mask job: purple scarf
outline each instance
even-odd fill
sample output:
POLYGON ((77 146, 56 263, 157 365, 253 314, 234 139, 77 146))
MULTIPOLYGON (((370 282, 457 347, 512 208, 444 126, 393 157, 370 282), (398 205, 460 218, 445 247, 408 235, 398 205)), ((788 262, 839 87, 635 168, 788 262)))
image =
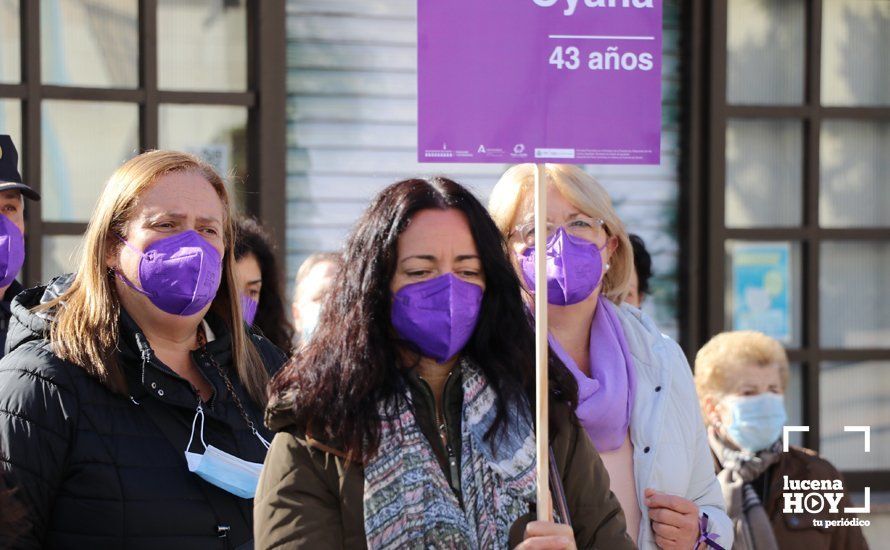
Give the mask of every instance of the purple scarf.
POLYGON ((579 400, 576 414, 598 451, 611 451, 619 448, 623 443, 627 434, 636 386, 636 374, 623 330, 611 303, 600 294, 591 327, 589 355, 590 359, 590 377, 584 374, 552 334, 548 335, 550 347, 563 362, 576 379, 579 387, 579 400))

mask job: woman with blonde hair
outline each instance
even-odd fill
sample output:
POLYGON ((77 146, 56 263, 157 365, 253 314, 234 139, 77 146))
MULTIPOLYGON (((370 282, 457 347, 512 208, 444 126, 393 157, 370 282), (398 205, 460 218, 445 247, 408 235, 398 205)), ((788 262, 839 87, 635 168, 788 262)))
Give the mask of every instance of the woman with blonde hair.
POLYGON ((576 415, 603 459, 611 479, 611 486, 625 512, 629 533, 640 548, 686 549, 705 546, 731 548, 732 532, 714 472, 688 363, 678 345, 659 331, 652 320, 638 309, 623 303, 633 271, 633 252, 628 236, 603 186, 577 166, 546 164, 548 242, 546 251, 536 251, 533 206, 535 165, 522 163, 507 170, 493 190, 489 202, 490 213, 515 254, 516 265, 530 300, 534 292, 534 265, 536 253, 546 253, 547 265, 549 340, 551 348, 574 375, 580 389, 576 415))
POLYGON ((271 434, 262 425, 266 383, 285 361, 284 355, 266 340, 249 333, 242 319, 233 271, 234 238, 231 209, 224 183, 211 167, 191 155, 169 151, 151 151, 125 162, 108 180, 84 236, 82 256, 76 272, 20 294, 13 303, 8 345, 10 352, 0 363, 0 465, 27 510, 27 530, 16 544, 29 547, 217 548, 242 546, 252 541, 252 498, 271 434))

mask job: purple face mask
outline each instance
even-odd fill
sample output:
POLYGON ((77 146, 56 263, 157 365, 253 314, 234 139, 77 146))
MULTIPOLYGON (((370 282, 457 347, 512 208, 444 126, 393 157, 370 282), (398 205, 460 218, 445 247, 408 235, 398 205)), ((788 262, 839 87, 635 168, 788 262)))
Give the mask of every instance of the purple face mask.
POLYGON ((258 309, 258 301, 244 294, 240 294, 240 299, 243 318, 247 325, 252 326, 258 309))
POLYGON ((190 230, 152 242, 144 251, 140 251, 122 239, 124 244, 141 255, 138 271, 140 289, 118 271, 118 277, 136 291, 147 296, 154 305, 163 311, 172 314, 185 316, 194 315, 214 300, 220 283, 222 272, 221 258, 217 250, 194 230, 190 230))
MULTIPOLYGON (((602 248, 582 238, 573 236, 560 227, 548 241, 546 250, 548 302, 553 305, 564 306, 579 303, 591 295, 601 281, 603 270, 601 254, 602 248)), ((535 292, 535 247, 529 247, 519 257, 520 266, 529 290, 535 292)))
POLYGON ((25 249, 23 235, 17 226, 8 218, 4 215, 0 215, 0 287, 5 287, 10 285, 20 270, 24 262, 25 256, 25 249))
POLYGON ((471 337, 477 322, 482 300, 483 291, 480 286, 462 280, 450 273, 425 281, 408 285, 396 292, 391 310, 392 324, 400 337, 416 345, 424 356, 431 357, 439 363, 444 363, 461 351, 471 337))

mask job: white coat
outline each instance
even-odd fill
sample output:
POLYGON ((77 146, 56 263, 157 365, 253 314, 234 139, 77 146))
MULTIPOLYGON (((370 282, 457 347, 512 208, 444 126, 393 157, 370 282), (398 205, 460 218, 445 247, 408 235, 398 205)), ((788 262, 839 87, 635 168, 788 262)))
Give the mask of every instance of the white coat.
POLYGON ((656 549, 655 536, 651 528, 644 493, 646 488, 686 498, 698 505, 700 515, 705 512, 709 518, 708 531, 720 536, 714 541, 727 550, 731 548, 733 540, 732 524, 725 511, 724 499, 717 479, 690 367, 679 345, 659 331, 651 318, 635 307, 624 304, 616 308, 634 363, 637 377, 636 394, 631 413, 630 436, 633 447, 633 467, 637 497, 642 515, 637 542, 641 549, 656 549))

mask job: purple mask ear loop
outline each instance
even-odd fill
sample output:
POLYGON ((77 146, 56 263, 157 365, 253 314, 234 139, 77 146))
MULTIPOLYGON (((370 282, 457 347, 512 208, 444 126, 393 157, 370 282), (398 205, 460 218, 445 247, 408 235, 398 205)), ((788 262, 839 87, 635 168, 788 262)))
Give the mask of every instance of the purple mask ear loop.
MULTIPOLYGON (((112 268, 115 276, 135 291, 147 297, 151 297, 151 294, 138 287, 127 278, 116 268, 112 268)), ((144 256, 144 252, 137 249, 131 245, 122 237, 120 235, 116 235, 119 240, 126 246, 141 256, 144 256)))

